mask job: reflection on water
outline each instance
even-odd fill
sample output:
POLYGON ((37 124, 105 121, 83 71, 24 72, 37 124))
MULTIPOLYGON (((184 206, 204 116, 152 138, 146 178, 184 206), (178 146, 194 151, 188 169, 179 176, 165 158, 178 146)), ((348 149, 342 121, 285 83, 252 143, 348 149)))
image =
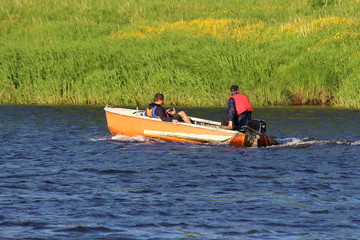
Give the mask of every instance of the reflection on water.
MULTIPOLYGON (((264 148, 244 148, 223 144, 174 143, 140 137, 110 136, 102 107, 58 106, 0 106, 0 141, 2 154, 0 160, 0 239, 124 239, 360 239, 360 219, 357 214, 360 209, 360 169, 359 154, 360 130, 358 126, 360 111, 328 108, 260 108, 255 110, 254 117, 267 120, 268 134, 279 141, 281 145, 264 148)), ((222 109, 184 109, 191 115, 218 121, 222 109)))

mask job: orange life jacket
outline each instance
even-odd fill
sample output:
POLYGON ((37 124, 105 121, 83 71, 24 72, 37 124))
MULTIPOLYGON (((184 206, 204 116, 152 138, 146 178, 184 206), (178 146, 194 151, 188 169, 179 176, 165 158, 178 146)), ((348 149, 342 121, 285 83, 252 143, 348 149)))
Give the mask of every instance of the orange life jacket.
POLYGON ((233 96, 229 97, 229 99, 232 98, 234 99, 235 103, 236 114, 239 115, 244 112, 247 111, 253 111, 253 109, 248 99, 245 95, 239 94, 234 94, 233 96))
MULTIPOLYGON (((153 118, 160 118, 160 117, 156 115, 156 110, 158 106, 159 105, 154 106, 156 107, 150 108, 147 107, 145 112, 145 116, 147 116, 153 118)), ((165 110, 166 117, 169 117, 169 115, 165 110)))

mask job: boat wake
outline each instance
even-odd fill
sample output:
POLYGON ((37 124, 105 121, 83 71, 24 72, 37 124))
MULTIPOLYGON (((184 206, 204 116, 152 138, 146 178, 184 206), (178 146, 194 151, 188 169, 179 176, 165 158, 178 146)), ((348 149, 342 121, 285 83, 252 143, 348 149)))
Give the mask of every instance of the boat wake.
MULTIPOLYGON (((308 137, 306 138, 291 138, 275 139, 278 141, 278 145, 269 146, 268 148, 304 148, 313 146, 330 145, 341 145, 360 146, 360 140, 324 140, 313 138, 308 137)), ((130 142, 139 143, 157 143, 155 142, 162 143, 167 141, 155 138, 151 138, 143 136, 135 136, 131 137, 124 135, 116 135, 112 136, 108 135, 104 136, 89 138, 89 141, 94 142, 102 141, 121 142, 125 142, 132 143, 130 142)), ((226 142, 217 142, 215 143, 205 143, 201 145, 211 146, 230 145, 226 142)))
POLYGON ((288 147, 301 148, 313 146, 330 145, 347 145, 356 146, 360 145, 360 140, 324 140, 312 138, 301 138, 303 139, 297 138, 286 138, 282 139, 277 139, 277 140, 279 144, 275 146, 271 146, 275 148, 284 147, 288 147))
POLYGON ((93 137, 88 139, 88 141, 92 142, 105 141, 109 140, 111 137, 105 136, 101 137, 93 137))
POLYGON ((158 139, 155 139, 143 136, 139 136, 141 135, 131 137, 123 135, 115 135, 108 139, 109 140, 123 142, 164 142, 158 139))
POLYGON ((124 142, 164 142, 163 140, 150 138, 138 135, 140 136, 135 136, 131 137, 124 135, 115 135, 113 136, 109 136, 97 137, 89 138, 89 141, 93 142, 102 141, 107 141, 124 142))

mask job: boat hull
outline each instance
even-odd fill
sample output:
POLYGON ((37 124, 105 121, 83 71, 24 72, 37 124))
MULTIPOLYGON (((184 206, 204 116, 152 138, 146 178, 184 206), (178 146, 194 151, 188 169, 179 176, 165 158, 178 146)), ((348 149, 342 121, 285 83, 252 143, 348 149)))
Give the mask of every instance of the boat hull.
POLYGON ((164 122, 159 119, 151 118, 141 115, 142 111, 132 109, 105 107, 105 108, 106 117, 109 130, 113 135, 139 136, 138 135, 149 137, 162 139, 167 141, 184 142, 204 143, 209 142, 228 142, 237 146, 253 146, 251 145, 263 146, 268 145, 266 142, 268 138, 261 140, 261 138, 255 140, 255 144, 253 138, 247 134, 231 130, 222 129, 215 125, 218 123, 202 119, 195 124, 164 122), (207 124, 207 122, 211 122, 211 124, 207 124))

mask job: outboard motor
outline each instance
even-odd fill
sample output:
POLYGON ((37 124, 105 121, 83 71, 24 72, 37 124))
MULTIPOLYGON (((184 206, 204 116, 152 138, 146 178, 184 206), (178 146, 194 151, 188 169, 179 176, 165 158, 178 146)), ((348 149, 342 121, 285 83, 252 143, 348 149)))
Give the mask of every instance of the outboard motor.
POLYGON ((257 131, 261 133, 266 133, 266 122, 264 120, 252 119, 254 120, 250 120, 247 124, 247 127, 253 130, 257 131))

